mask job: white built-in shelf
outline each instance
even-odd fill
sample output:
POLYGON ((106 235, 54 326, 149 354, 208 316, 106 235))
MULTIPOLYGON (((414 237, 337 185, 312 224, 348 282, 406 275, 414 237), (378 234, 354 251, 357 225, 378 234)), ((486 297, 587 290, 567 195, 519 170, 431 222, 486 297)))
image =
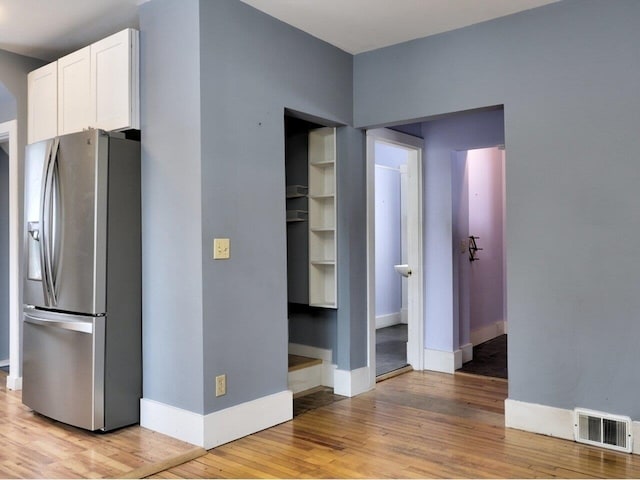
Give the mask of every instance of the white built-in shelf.
POLYGON ((311 232, 334 232, 336 228, 332 227, 325 227, 311 226, 310 229, 311 232))
POLYGON ((336 137, 335 128, 322 128, 309 131, 309 149, 308 153, 309 167, 309 187, 308 191, 309 205, 309 304, 316 307, 337 308, 337 243, 336 220, 336 137))
POLYGON ((309 198, 314 199, 319 199, 317 200, 326 199, 331 199, 335 198, 335 195, 332 193, 326 193, 328 194, 310 195, 309 198))
POLYGON ((316 161, 310 162, 310 166, 315 167, 324 168, 333 166, 336 162, 333 160, 318 160, 320 161, 316 161))

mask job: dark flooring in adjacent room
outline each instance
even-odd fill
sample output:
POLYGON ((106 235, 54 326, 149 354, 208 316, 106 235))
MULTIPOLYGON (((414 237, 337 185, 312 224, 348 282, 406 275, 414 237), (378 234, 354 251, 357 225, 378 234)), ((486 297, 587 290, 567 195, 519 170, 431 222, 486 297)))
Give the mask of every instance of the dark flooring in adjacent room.
POLYGON ((327 387, 319 387, 312 392, 295 398, 293 399, 293 416, 295 417, 310 410, 329 405, 337 401, 343 400, 349 397, 333 394, 333 388, 327 387))
POLYGON ((406 366, 407 365, 406 350, 406 345, 408 337, 408 328, 407 324, 399 324, 393 326, 382 328, 376 330, 376 377, 406 366))
POLYGON ((457 371, 461 372, 486 376, 506 379, 508 378, 507 359, 507 335, 503 334, 493 339, 473 347, 473 360, 464 364, 462 368, 457 371))

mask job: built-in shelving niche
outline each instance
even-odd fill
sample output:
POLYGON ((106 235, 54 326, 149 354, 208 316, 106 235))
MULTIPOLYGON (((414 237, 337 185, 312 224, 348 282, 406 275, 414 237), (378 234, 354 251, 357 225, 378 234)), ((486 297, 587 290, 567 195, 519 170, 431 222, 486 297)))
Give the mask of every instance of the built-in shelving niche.
POLYGON ((312 307, 337 308, 337 264, 336 199, 336 137, 335 128, 327 127, 297 118, 285 117, 285 145, 287 248, 288 302, 312 307))

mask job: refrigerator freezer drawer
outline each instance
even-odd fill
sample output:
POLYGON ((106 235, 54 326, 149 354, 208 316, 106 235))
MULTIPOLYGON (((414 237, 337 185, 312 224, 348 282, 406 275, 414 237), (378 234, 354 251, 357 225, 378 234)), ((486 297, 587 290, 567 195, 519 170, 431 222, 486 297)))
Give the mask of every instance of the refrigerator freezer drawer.
POLYGON ((104 317, 88 317, 33 310, 24 312, 24 328, 23 403, 43 415, 65 423, 90 430, 104 429, 104 365, 105 321, 104 317))

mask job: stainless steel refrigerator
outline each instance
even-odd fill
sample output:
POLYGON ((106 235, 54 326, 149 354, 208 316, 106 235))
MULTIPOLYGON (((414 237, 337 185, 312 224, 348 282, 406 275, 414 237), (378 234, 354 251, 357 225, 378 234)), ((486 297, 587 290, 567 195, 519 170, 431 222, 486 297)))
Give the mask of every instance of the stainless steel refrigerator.
POLYGON ((90 430, 108 430, 139 422, 139 403, 141 395, 141 296, 140 143, 99 130, 90 129, 26 146, 25 171, 25 251, 23 333, 23 403, 35 411, 59 421, 90 430))

